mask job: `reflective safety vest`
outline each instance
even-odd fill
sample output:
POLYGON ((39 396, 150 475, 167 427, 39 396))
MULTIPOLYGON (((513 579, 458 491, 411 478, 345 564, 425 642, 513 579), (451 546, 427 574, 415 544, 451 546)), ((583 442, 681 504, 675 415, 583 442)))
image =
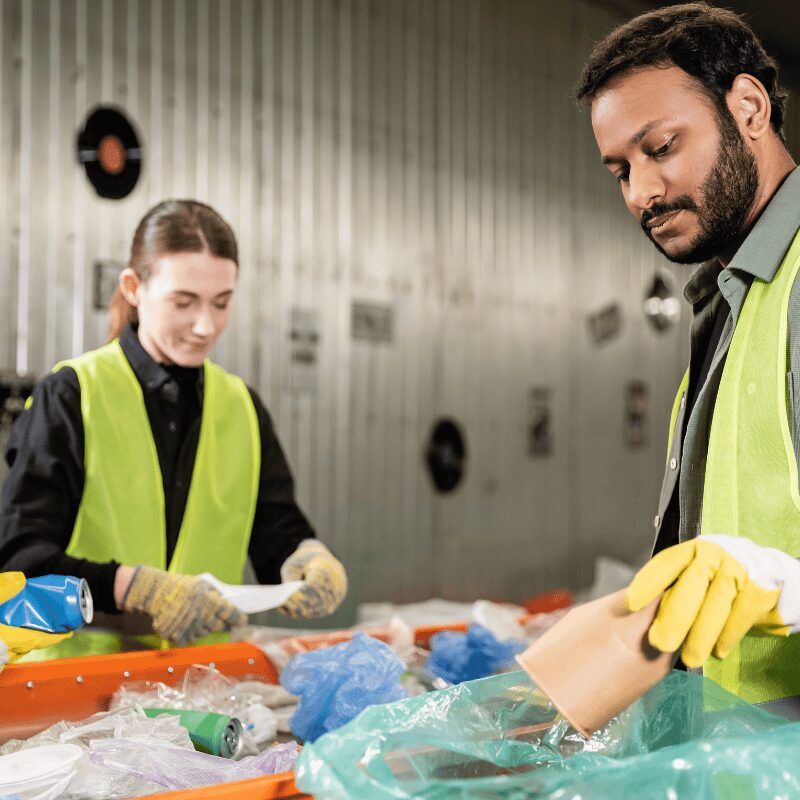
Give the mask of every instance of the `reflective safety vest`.
MULTIPOLYGON (((789 426, 791 402, 787 402, 787 323, 790 295, 800 267, 800 236, 798 232, 774 279, 768 283, 755 278, 748 292, 728 352, 712 416, 705 475, 701 525, 701 534, 725 534, 747 538, 758 544, 781 550, 796 558, 800 556, 800 503, 797 462, 789 426)), ((785 637, 747 635, 723 661, 712 657, 704 667, 704 674, 751 704, 800 694, 800 635, 785 637)), ((671 424, 674 430, 679 404, 689 380, 686 374, 676 397, 671 424)))
MULTIPOLYGON (((100 563, 113 560, 131 566, 142 564, 181 574, 212 573, 226 583, 240 583, 246 561, 259 487, 261 451, 259 424, 250 394, 243 380, 206 360, 204 364, 204 396, 199 439, 184 516, 173 555, 167 564, 165 503, 160 465, 141 387, 117 339, 106 346, 57 365, 56 369, 71 367, 78 377, 85 442, 84 455, 85 484, 67 555, 100 563)), ((60 657, 113 648, 114 638, 89 630, 40 653, 40 657, 60 657), (90 641, 103 642, 96 647, 90 641)))
POLYGON ((161 471, 141 387, 117 340, 105 346, 58 366, 69 366, 78 374, 85 441, 84 459, 85 479, 83 493, 67 555, 97 562, 115 561, 129 565, 142 564, 182 574, 212 573, 227 583, 241 583, 258 493, 260 466, 260 440, 257 416, 248 389, 242 380, 206 360, 204 367, 204 398, 198 446, 184 516, 174 552, 167 565, 165 504, 161 471))

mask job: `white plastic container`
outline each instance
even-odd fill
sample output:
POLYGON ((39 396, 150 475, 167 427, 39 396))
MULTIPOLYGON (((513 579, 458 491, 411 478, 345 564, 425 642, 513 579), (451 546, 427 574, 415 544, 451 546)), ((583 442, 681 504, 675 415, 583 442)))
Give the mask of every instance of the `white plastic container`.
POLYGON ((23 800, 49 800, 56 797, 64 791, 75 772, 75 766, 84 754, 80 747, 70 744, 59 744, 30 748, 0 757, 0 795, 17 795, 23 800))

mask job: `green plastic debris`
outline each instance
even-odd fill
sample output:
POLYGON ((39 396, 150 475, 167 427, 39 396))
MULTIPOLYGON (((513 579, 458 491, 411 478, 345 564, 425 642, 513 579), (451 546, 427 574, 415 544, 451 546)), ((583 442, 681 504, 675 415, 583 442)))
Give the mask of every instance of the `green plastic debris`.
POLYGON ((671 800, 683 798, 718 800, 755 800, 800 797, 800 723, 792 723, 742 701, 703 677, 674 672, 588 740, 572 729, 522 671, 491 677, 386 705, 370 707, 345 726, 305 746, 296 767, 296 786, 322 800, 374 800, 412 798, 427 800, 529 800, 601 800, 628 797, 640 800, 671 800))

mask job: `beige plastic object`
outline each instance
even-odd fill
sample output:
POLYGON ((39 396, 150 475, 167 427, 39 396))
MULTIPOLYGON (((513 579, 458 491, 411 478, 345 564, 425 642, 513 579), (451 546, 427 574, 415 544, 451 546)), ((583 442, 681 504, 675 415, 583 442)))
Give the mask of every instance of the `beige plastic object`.
POLYGON ((659 599, 637 613, 631 613, 626 610, 623 590, 575 608, 519 656, 517 660, 540 689, 546 693, 554 705, 577 731, 588 737, 629 705, 669 673, 678 655, 658 652, 647 642, 647 633, 657 610, 659 599))

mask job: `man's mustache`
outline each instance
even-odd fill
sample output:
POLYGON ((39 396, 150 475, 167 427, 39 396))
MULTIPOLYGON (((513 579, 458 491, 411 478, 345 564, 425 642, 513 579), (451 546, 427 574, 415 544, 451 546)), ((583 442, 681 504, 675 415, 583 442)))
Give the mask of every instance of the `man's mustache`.
POLYGON ((688 194, 677 198, 670 203, 663 203, 654 205, 642 212, 640 220, 640 224, 645 233, 649 233, 648 223, 653 219, 660 216, 673 213, 681 210, 698 211, 697 205, 688 194))

